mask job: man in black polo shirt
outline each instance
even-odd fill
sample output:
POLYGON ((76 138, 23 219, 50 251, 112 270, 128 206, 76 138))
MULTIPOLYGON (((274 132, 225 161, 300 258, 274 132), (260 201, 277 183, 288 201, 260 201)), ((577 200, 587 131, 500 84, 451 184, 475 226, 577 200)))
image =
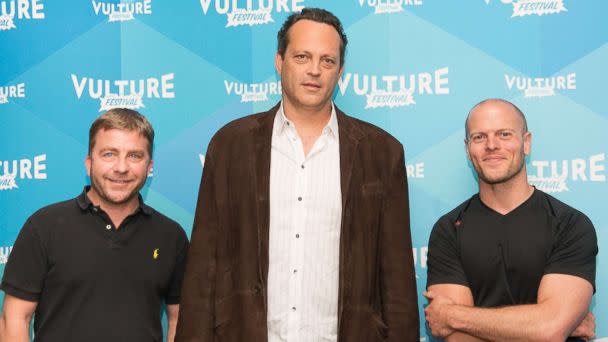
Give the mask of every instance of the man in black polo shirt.
POLYGON ((162 341, 161 308, 165 302, 169 323, 168 340, 173 341, 179 306, 181 284, 188 243, 186 235, 178 224, 144 204, 139 193, 152 167, 151 158, 154 132, 148 121, 139 113, 126 109, 113 109, 100 116, 91 126, 89 138, 89 153, 86 159, 86 168, 92 182, 78 197, 40 209, 29 218, 20 232, 6 266, 1 288, 6 293, 0 324, 0 341, 13 342, 29 341, 30 320, 34 314, 35 341, 66 342, 162 341))
POLYGON ((425 295, 430 301, 425 311, 429 328, 434 336, 451 341, 505 340, 546 341, 563 341, 577 338, 590 339, 594 334, 594 317, 588 310, 595 287, 596 255, 598 251, 595 230, 590 220, 582 213, 528 184, 524 157, 530 153, 532 139, 523 114, 513 103, 498 99, 484 100, 473 108, 467 117, 465 142, 467 154, 478 176, 479 193, 439 219, 432 231, 429 243, 427 289, 425 295))

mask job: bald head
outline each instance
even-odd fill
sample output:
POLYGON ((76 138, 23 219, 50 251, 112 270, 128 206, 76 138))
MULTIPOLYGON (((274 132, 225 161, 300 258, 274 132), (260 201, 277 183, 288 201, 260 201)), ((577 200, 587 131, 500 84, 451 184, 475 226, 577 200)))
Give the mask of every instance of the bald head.
POLYGON ((517 114, 521 120, 522 133, 528 132, 527 121, 524 114, 517 106, 510 102, 506 100, 497 98, 490 98, 482 101, 475 105, 469 112, 466 119, 465 124, 465 140, 469 139, 470 130, 469 123, 471 116, 476 113, 491 110, 500 110, 508 112, 512 112, 517 114))

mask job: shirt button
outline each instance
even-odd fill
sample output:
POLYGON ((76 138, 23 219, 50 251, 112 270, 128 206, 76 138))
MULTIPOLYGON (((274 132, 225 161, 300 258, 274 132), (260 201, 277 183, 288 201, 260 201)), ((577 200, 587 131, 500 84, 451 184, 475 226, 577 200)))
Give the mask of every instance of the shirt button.
POLYGON ((296 234, 295 237, 298 238, 301 236, 298 234, 296 234))
POLYGON ((292 311, 296 311, 296 307, 294 306, 290 309, 292 309, 292 311))
POLYGON ((106 224, 106 229, 109 230, 113 227, 112 226, 108 224, 107 226, 106 224))
POLYGON ((293 272, 295 275, 297 273, 297 269, 294 269, 293 272))
POLYGON ((298 197, 298 201, 302 201, 302 197, 298 197))
POLYGON ((301 168, 304 169, 305 167, 304 163, 303 165, 302 163, 301 168))

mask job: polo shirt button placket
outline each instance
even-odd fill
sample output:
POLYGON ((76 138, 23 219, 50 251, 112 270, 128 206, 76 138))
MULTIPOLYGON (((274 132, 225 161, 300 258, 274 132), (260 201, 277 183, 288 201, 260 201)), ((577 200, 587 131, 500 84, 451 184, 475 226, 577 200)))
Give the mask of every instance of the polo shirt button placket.
POLYGON ((112 224, 106 224, 105 229, 110 233, 109 238, 110 239, 109 244, 110 248, 114 250, 120 248, 120 244, 118 242, 118 237, 117 233, 119 233, 114 229, 113 228, 112 224))

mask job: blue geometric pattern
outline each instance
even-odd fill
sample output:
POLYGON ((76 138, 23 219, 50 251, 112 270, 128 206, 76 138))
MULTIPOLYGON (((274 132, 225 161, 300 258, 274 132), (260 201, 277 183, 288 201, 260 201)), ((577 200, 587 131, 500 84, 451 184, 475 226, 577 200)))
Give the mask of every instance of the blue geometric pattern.
MULTIPOLYGON (((179 222, 190 234, 206 146, 214 132, 231 120, 269 108, 280 99, 280 84, 274 65, 277 30, 288 15, 304 7, 324 7, 341 18, 349 39, 345 68, 334 98, 337 105, 349 114, 382 127, 400 140, 405 147, 410 193, 412 230, 419 293, 426 284, 426 254, 429 232, 437 218, 477 191, 475 177, 464 151, 464 120, 469 109, 483 98, 500 97, 514 102, 526 113, 533 136, 532 153, 527 162, 528 175, 538 187, 586 213, 596 226, 599 243, 597 286, 592 308, 597 318, 597 337, 608 338, 608 296, 608 275, 603 247, 608 245, 608 215, 605 202, 608 192, 608 102, 603 99, 608 78, 608 26, 605 22, 608 2, 564 0, 482 0, 458 1, 398 0, 353 0, 343 1, 295 0, 86 1, 0 0, 0 261, 0 271, 19 231, 28 216, 44 205, 76 196, 88 180, 83 164, 87 151, 89 125, 105 108, 122 103, 136 107, 151 120, 157 134, 154 150, 154 171, 142 193, 149 204, 179 222)), ((428 340, 422 307, 426 300, 420 295, 421 336, 428 340)))

